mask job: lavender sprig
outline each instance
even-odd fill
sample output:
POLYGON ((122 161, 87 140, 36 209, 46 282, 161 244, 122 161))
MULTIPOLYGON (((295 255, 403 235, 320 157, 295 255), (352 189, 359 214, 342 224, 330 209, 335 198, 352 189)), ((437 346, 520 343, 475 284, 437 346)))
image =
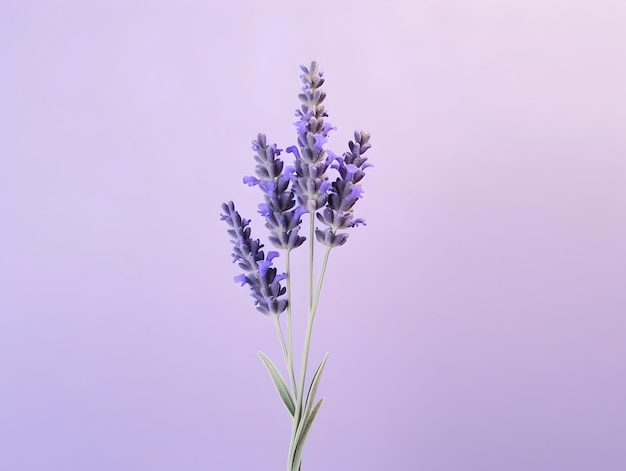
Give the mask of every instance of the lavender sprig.
POLYGON ((353 205, 363 196, 363 191, 359 183, 365 175, 364 170, 372 166, 363 155, 371 146, 369 142, 370 135, 363 131, 355 131, 354 136, 356 140, 348 142, 350 151, 343 154, 343 158, 337 156, 332 167, 339 172, 339 176, 332 184, 326 206, 322 212, 317 214, 317 219, 328 227, 323 230, 317 228, 315 234, 318 241, 330 247, 342 246, 347 240, 348 234, 344 232, 338 233, 337 231, 353 227, 361 224, 365 225, 364 219, 360 218, 353 219, 353 205))
POLYGON ((252 142, 256 163, 254 176, 247 176, 242 180, 250 186, 258 186, 263 194, 263 201, 258 207, 269 233, 269 240, 276 247, 285 251, 286 273, 278 274, 272 262, 279 254, 270 250, 265 257, 260 240, 251 238, 250 221, 240 217, 232 201, 222 205, 222 220, 227 222, 233 245, 233 262, 237 262, 243 273, 235 277, 235 281, 249 285, 257 310, 274 318, 291 384, 291 392, 280 371, 266 355, 259 351, 259 356, 268 370, 282 400, 292 417, 292 430, 287 463, 287 471, 300 471, 303 452, 308 433, 324 400, 315 398, 328 354, 325 355, 311 379, 309 386, 305 389, 312 331, 330 253, 333 248, 345 244, 348 235, 344 230, 366 223, 362 218, 354 218, 353 208, 363 194, 361 184, 366 168, 371 166, 364 155, 370 147, 369 134, 363 131, 356 131, 347 151, 340 157, 325 148, 329 132, 335 127, 324 121, 328 115, 323 105, 326 95, 322 88, 324 78, 315 61, 308 67, 301 66, 302 91, 299 95, 301 106, 296 112, 297 145, 285 149, 294 156, 294 167, 286 166, 280 156, 283 151, 274 144, 268 145, 265 134, 259 134, 252 142), (301 359, 300 378, 296 383, 293 361, 290 251, 304 244, 305 238, 299 235, 303 215, 309 213, 308 312, 301 359), (314 281, 314 249, 316 242, 326 246, 316 285, 314 281), (288 345, 278 315, 287 310, 288 345), (338 173, 333 182, 327 175, 329 168, 338 173), (286 279, 286 288, 280 284, 286 279), (322 228, 314 226, 321 222, 322 228))
POLYGON ((326 142, 329 131, 336 128, 323 120, 327 115, 322 103, 327 95, 321 88, 324 82, 323 73, 319 71, 317 62, 312 62, 309 68, 301 66, 303 73, 300 77, 303 85, 299 98, 302 103, 301 108, 296 111, 296 115, 299 119, 295 124, 298 135, 298 146, 289 146, 286 151, 295 155, 295 165, 294 188, 298 203, 306 212, 313 212, 324 206, 327 200, 327 194, 330 188, 330 183, 325 176, 326 171, 333 159, 333 155, 327 152, 323 147, 326 142))
POLYGON ((302 220, 301 215, 306 212, 299 206, 295 205, 294 191, 291 187, 291 176, 293 168, 284 169, 284 162, 278 157, 283 150, 277 148, 276 144, 268 145, 265 134, 258 134, 257 139, 252 142, 252 149, 256 152, 255 159, 257 163, 255 170, 256 177, 248 176, 242 180, 250 186, 258 185, 264 195, 265 202, 259 205, 259 213, 266 218, 266 227, 270 230, 269 240, 275 247, 289 250, 299 247, 306 239, 298 234, 302 220))
POLYGON ((277 269, 272 266, 272 260, 278 256, 277 252, 269 251, 266 257, 262 249, 263 246, 258 239, 251 239, 250 221, 242 218, 236 210, 233 201, 221 205, 225 214, 221 214, 221 220, 226 221, 229 226, 228 233, 232 238, 233 248, 233 263, 237 262, 243 273, 235 277, 235 282, 240 282, 242 287, 248 283, 257 310, 266 315, 278 315, 287 309, 287 300, 283 298, 287 289, 281 286, 280 281, 286 278, 286 274, 277 274, 277 269))

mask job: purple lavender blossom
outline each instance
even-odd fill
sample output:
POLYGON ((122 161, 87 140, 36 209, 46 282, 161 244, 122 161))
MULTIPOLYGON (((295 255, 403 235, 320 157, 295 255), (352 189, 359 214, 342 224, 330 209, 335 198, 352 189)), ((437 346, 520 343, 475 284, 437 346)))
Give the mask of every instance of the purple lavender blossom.
POLYGON ((343 154, 343 158, 337 156, 332 167, 339 172, 339 177, 333 182, 328 197, 326 206, 322 212, 317 214, 317 219, 328 227, 323 230, 316 228, 316 237, 319 242, 331 247, 343 245, 347 241, 348 233, 338 233, 337 231, 357 226, 359 224, 366 224, 362 218, 353 219, 353 207, 357 200, 362 197, 363 191, 359 183, 365 175, 364 170, 372 166, 363 155, 371 146, 369 142, 370 135, 363 131, 354 131, 355 141, 349 141, 349 147, 350 151, 343 154))
POLYGON ((309 68, 301 66, 303 73, 300 78, 303 84, 302 93, 298 95, 302 103, 301 108, 295 112, 299 120, 295 124, 298 134, 298 146, 287 147, 287 152, 293 153, 295 157, 295 172, 293 185, 298 204, 307 212, 314 212, 324 206, 327 201, 327 196, 331 186, 324 174, 335 157, 323 148, 330 130, 335 128, 328 123, 324 123, 324 119, 327 115, 322 104, 327 94, 320 88, 324 82, 323 75, 319 70, 317 62, 312 62, 309 68))
POLYGON ((265 134, 258 134, 257 139, 252 142, 252 149, 257 153, 254 157, 257 163, 255 170, 256 177, 248 176, 242 180, 250 186, 258 185, 264 194, 264 203, 259 204, 259 213, 266 218, 266 227, 270 230, 269 240, 274 246, 288 250, 299 247, 305 241, 305 237, 301 237, 298 233, 300 228, 302 214, 306 212, 299 206, 296 207, 293 188, 291 186, 291 175, 293 171, 292 167, 284 168, 284 162, 278 157, 283 150, 277 148, 276 144, 268 145, 265 134))
POLYGON ((262 313, 268 315, 277 315, 285 311, 288 301, 282 297, 286 293, 286 289, 279 282, 286 278, 286 274, 277 274, 277 269, 272 266, 272 260, 278 256, 277 252, 269 251, 266 257, 262 249, 263 246, 258 239, 251 239, 250 221, 242 218, 236 210, 233 201, 221 205, 225 214, 221 214, 221 220, 226 221, 229 226, 228 233, 232 238, 233 248, 233 263, 238 262, 239 267, 245 272, 235 277, 235 281, 242 285, 249 284, 256 308, 262 313))

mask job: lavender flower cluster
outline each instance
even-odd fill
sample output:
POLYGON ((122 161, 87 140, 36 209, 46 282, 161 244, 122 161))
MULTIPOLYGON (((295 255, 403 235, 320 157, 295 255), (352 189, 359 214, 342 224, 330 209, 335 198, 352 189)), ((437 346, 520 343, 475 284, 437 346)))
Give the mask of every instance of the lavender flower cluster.
POLYGON ((270 232, 269 240, 278 248, 289 250, 299 247, 306 239, 298 235, 301 222, 301 217, 304 212, 302 208, 295 205, 294 190, 290 188, 292 168, 284 169, 284 162, 278 157, 282 151, 274 144, 268 147, 265 135, 259 134, 252 144, 252 149, 258 154, 254 157, 257 163, 255 170, 256 177, 248 176, 242 180, 250 186, 258 185, 264 195, 265 202, 259 205, 259 213, 266 218, 266 226, 270 232))
MULTIPOLYGON (((340 231, 365 223, 363 219, 353 217, 353 205, 364 195, 360 183, 365 174, 364 170, 371 166, 364 154, 371 147, 368 133, 361 131, 354 132, 354 141, 349 142, 349 150, 340 157, 324 147, 330 131, 337 129, 323 119, 328 116, 323 104, 327 94, 322 89, 324 78, 315 61, 309 67, 301 66, 302 93, 298 94, 302 105, 296 112, 297 144, 285 149, 295 157, 294 166, 286 166, 280 156, 282 150, 277 148, 276 144, 268 145, 265 134, 259 134, 252 144, 256 160, 255 176, 247 176, 242 180, 250 186, 258 186, 264 195, 264 202, 259 205, 259 212, 265 219, 270 241, 277 248, 289 251, 302 245, 306 238, 299 235, 303 215, 308 213, 326 227, 314 229, 317 241, 329 247, 341 246, 346 242, 348 234, 340 231), (333 182, 325 175, 329 168, 335 169, 339 175, 333 182)), ((271 261, 278 256, 278 252, 268 252, 268 257, 264 257, 259 241, 250 239, 249 221, 240 217, 232 202, 223 205, 223 219, 229 224, 234 246, 233 261, 237 261, 245 273, 234 280, 249 284, 258 310, 266 314, 278 314, 286 309, 286 300, 281 297, 286 292, 279 283, 286 275, 277 275, 271 261)))
POLYGON ((367 162, 367 157, 362 156, 371 146, 369 142, 370 135, 361 131, 354 131, 355 142, 349 141, 350 151, 343 154, 343 158, 335 157, 336 162, 331 166, 339 171, 339 176, 332 184, 332 188, 328 195, 327 204, 323 211, 316 215, 318 220, 328 227, 324 230, 316 229, 316 239, 326 245, 333 247, 342 245, 347 241, 348 233, 337 233, 338 230, 346 229, 361 224, 365 225, 365 221, 361 218, 353 218, 353 207, 357 200, 362 197, 363 190, 359 184, 365 174, 363 170, 373 165, 367 162))
POLYGON ((279 314, 287 308, 287 301, 280 298, 286 293, 286 288, 282 287, 280 283, 286 276, 285 274, 277 274, 277 269, 272 266, 272 260, 278 256, 277 252, 271 251, 265 256, 259 239, 251 239, 250 221, 242 218, 236 210, 233 201, 222 204, 222 210, 226 213, 221 215, 221 219, 226 221, 229 227, 228 234, 232 237, 231 241, 234 247, 232 255, 233 263, 237 262, 243 273, 235 277, 235 282, 240 282, 242 286, 249 283, 257 310, 264 314, 279 314))

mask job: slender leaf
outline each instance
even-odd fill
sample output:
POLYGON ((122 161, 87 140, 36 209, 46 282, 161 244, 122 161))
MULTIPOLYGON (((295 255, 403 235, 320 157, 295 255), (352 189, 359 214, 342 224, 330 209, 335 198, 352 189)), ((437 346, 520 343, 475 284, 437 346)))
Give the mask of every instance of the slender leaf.
POLYGON ((300 437, 296 446, 294 457, 294 461, 292 465, 292 471, 299 471, 302 459, 302 455, 304 450, 304 445, 311 427, 321 406, 326 398, 321 398, 320 400, 311 411, 309 415, 305 416, 303 420, 304 424, 300 437))
POLYGON ((329 353, 326 353, 314 374, 310 385, 300 421, 297 427, 295 439, 294 462, 298 466, 294 471, 299 469, 301 457, 303 452, 305 439, 321 404, 322 400, 316 405, 315 409, 313 409, 314 400, 329 353), (300 456, 299 458, 295 458, 296 454, 299 452, 300 456))
POLYGON ((304 426, 306 423, 306 418, 311 412, 315 398, 316 393, 320 382, 322 373, 329 353, 326 353, 320 364, 315 372, 312 379, 301 415, 301 419, 298 424, 295 439, 295 443, 297 444, 302 433, 304 426))
POLYGON ((259 351, 258 355, 266 367, 272 379, 279 394, 290 413, 293 416, 295 412, 295 405, 292 397, 283 378, 279 371, 273 363, 263 352, 259 351))
POLYGON ((326 361, 328 357, 329 353, 326 353, 316 371, 312 379, 310 387, 307 396, 304 416, 306 417, 310 412, 313 406, 313 403, 315 399, 315 395, 317 391, 321 378, 326 361))

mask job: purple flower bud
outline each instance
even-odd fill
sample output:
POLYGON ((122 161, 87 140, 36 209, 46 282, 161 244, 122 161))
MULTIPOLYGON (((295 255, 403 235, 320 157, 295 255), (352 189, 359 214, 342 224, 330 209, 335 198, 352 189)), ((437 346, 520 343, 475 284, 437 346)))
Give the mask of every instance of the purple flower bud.
POLYGON ((259 184, 260 182, 257 178, 250 176, 244 176, 243 181, 243 183, 248 184, 248 186, 254 186, 259 184))
POLYGON ((315 233, 316 235, 316 239, 321 243, 330 247, 337 247, 342 245, 347 241, 348 234, 344 233, 335 234, 330 228, 324 230, 316 229, 315 233))
POLYGON ((348 144, 350 151, 343 154, 343 158, 339 163, 339 171, 343 179, 349 179, 342 172, 348 173, 348 165, 354 165, 357 169, 350 168, 351 175, 350 180, 354 183, 358 183, 364 176, 364 169, 374 166, 371 164, 366 162, 367 158, 362 155, 372 146, 369 143, 370 135, 363 131, 354 131, 355 141, 350 141, 348 144))

